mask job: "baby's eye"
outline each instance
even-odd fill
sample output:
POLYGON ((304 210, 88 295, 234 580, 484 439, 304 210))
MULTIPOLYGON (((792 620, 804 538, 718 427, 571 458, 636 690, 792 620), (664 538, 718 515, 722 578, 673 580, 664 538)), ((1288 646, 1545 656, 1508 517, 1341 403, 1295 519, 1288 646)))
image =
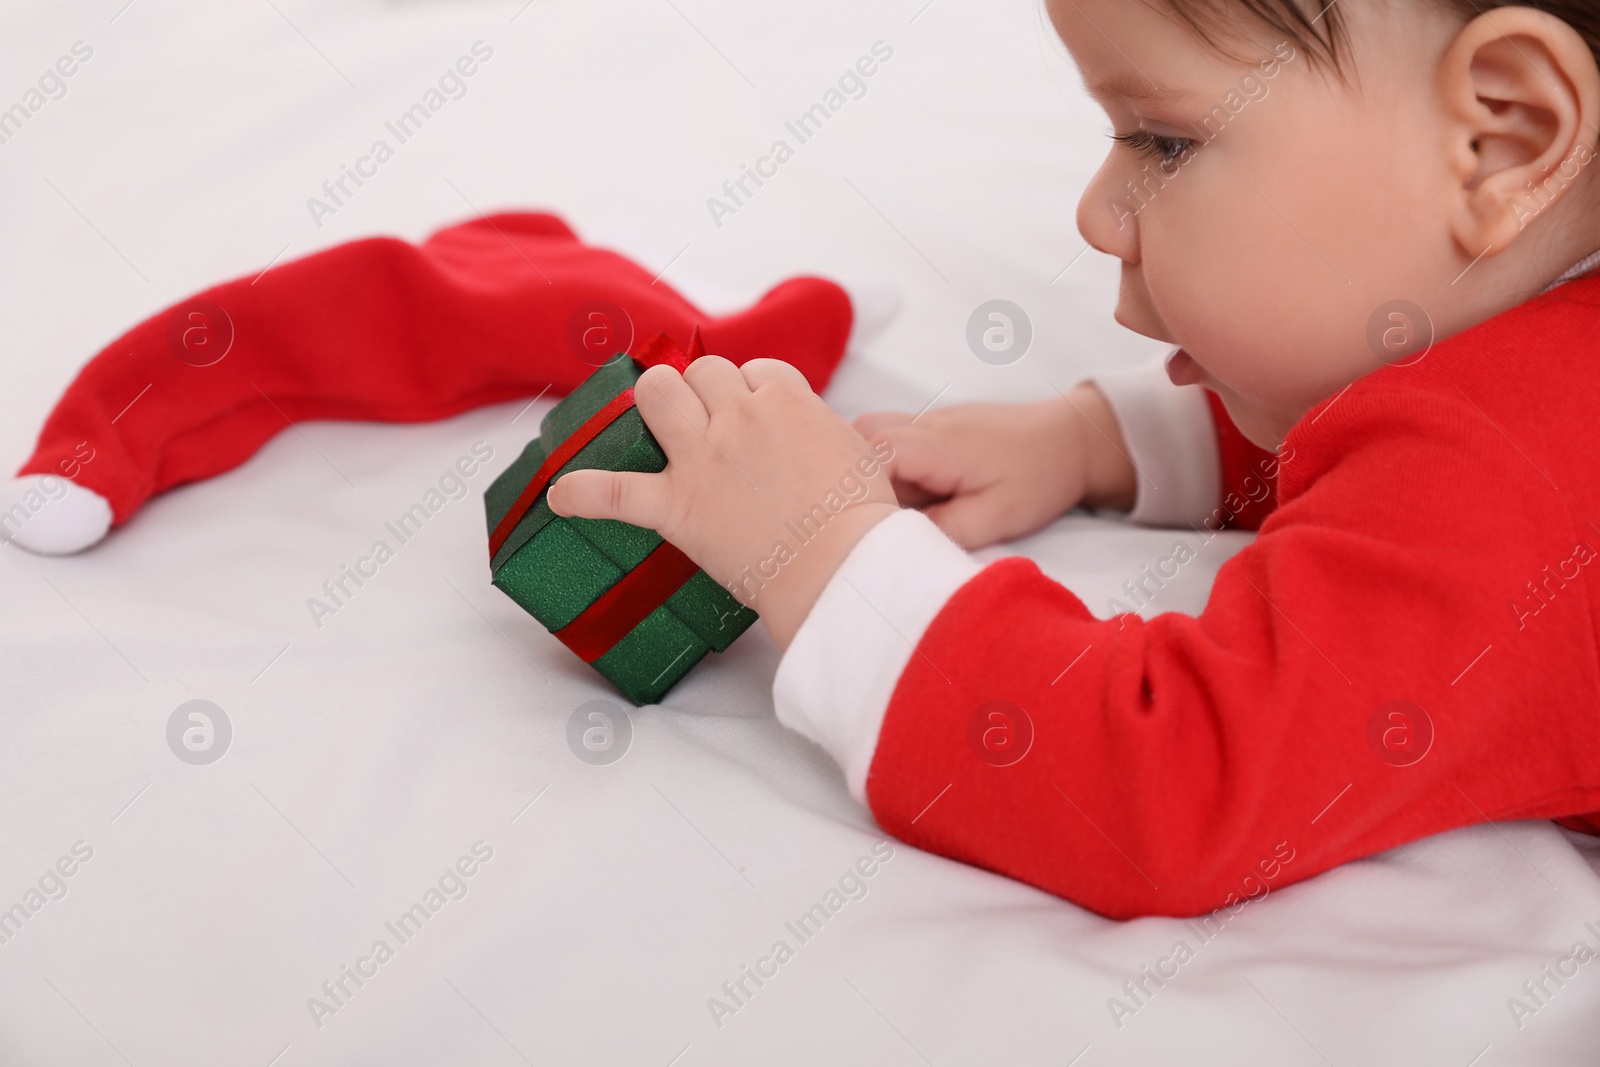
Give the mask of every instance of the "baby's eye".
POLYGON ((1141 129, 1129 134, 1112 135, 1112 140, 1117 143, 1167 164, 1175 162, 1193 143, 1192 139, 1170 137, 1141 129))

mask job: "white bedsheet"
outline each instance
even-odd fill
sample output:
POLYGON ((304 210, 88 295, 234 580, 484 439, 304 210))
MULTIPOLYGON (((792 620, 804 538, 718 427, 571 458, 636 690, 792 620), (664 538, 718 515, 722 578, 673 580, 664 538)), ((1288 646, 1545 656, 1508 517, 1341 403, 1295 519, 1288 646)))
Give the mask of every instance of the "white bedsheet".
MULTIPOLYGON (((1600 950, 1600 848, 1547 824, 1490 825, 1433 838, 1288 888, 1244 909, 1209 940, 1174 920, 1113 924, 1034 890, 903 846, 804 944, 788 928, 883 839, 822 753, 774 724, 769 696, 776 651, 758 628, 633 720, 632 749, 614 766, 588 766, 567 747, 567 718, 587 699, 617 699, 601 681, 487 583, 480 491, 534 431, 541 405, 496 407, 426 427, 307 424, 228 476, 169 494, 95 552, 60 561, 0 547, 0 909, 41 884, 54 893, 0 949, 0 1065, 683 1064, 1591 1064, 1600 1062, 1600 962, 1586 964, 1518 1020, 1507 1005, 1583 941, 1600 950), (490 468, 318 630, 304 604, 478 440, 494 447, 490 468), (194 767, 168 749, 168 717, 193 698, 224 708, 234 733, 220 761, 194 767), (719 1026, 707 1004, 782 939, 794 954, 719 1026), (477 845, 482 860, 405 943, 388 928, 477 845), (1118 1018, 1109 1002, 1183 940, 1194 953, 1173 978, 1118 1018), (372 975, 333 1000, 322 991, 348 965, 372 975), (393 958, 362 963, 382 939, 393 958)), ((712 307, 729 307, 796 271, 896 282, 909 300, 895 328, 848 364, 828 397, 841 411, 1034 396, 1160 349, 1111 322, 1116 271, 1076 236, 1072 208, 1102 149, 1104 128, 1030 0, 762 3, 727 0, 546 0, 401 4, 299 0, 30 0, 0 12, 0 108, 81 39, 94 56, 0 153, 5 229, 0 246, 0 455, 20 462, 49 406, 81 361, 140 317, 209 282, 376 231, 416 237, 478 209, 555 207, 588 237, 607 237, 712 307), (319 230, 304 203, 480 38, 496 50, 468 89, 319 230), (895 50, 868 88, 718 229, 705 203, 881 39, 895 50), (979 363, 962 340, 973 307, 999 296, 1025 306, 1036 328, 1033 351, 1007 368, 979 363)), ((1178 537, 1076 515, 1010 550, 1024 552, 1097 605, 1178 537)), ((1232 537, 1217 542, 1154 607, 1196 611, 1232 537)))

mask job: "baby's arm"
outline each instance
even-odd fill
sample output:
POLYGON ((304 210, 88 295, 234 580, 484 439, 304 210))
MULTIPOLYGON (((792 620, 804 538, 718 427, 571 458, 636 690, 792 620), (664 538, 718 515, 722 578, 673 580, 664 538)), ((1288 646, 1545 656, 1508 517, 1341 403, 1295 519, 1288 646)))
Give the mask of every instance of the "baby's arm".
POLYGON ((868 440, 885 443, 893 456, 887 466, 900 504, 921 508, 948 536, 970 549, 1031 534, 1075 506, 1126 511, 1134 506, 1136 476, 1116 417, 1101 391, 1086 383, 1065 394, 1030 404, 973 404, 932 411, 918 417, 900 413, 874 413, 859 417, 854 425, 868 440))
POLYGON ((1133 370, 1097 375, 1058 397, 1031 404, 974 404, 933 411, 916 418, 902 413, 873 413, 859 417, 854 425, 870 441, 885 441, 894 451, 890 471, 900 504, 920 509, 953 540, 969 550, 1025 536, 1044 527, 1075 506, 1127 513, 1131 521, 1148 526, 1257 528, 1270 508, 1276 466, 1270 454, 1248 443, 1233 426, 1217 397, 1199 386, 1173 386, 1159 361, 1133 370))
POLYGON ((1276 505, 1277 469, 1290 458, 1257 447, 1237 429, 1218 394, 1198 385, 1174 386, 1166 374, 1166 359, 1129 370, 1097 375, 1089 381, 1104 395, 1122 431, 1127 456, 1137 472, 1137 499, 1128 517, 1138 524, 1186 529, 1218 529, 1257 530, 1276 505))
POLYGON ((1540 640, 1520 639, 1505 597, 1572 547, 1571 519, 1521 455, 1466 401, 1404 395, 1345 399, 1306 422, 1283 460, 1286 504, 1271 513, 1257 540, 1222 567, 1203 615, 1101 620, 1025 558, 981 566, 918 512, 900 509, 868 443, 809 390, 794 368, 765 359, 736 366, 707 356, 685 372, 652 367, 635 386, 639 410, 669 457, 661 474, 583 470, 563 476, 549 493, 554 510, 653 527, 724 584, 750 594, 784 655, 773 689, 779 719, 831 752, 884 828, 910 843, 1016 877, 1108 915, 1183 914, 1224 906, 1266 879, 1279 886, 1398 843, 1484 819, 1552 817, 1600 808, 1600 741, 1583 715, 1557 716, 1527 729, 1535 709, 1584 707, 1599 687, 1585 589, 1575 585, 1540 623, 1540 640), (1384 709, 1397 699, 1414 703, 1440 727, 1427 760, 1398 769, 1373 738, 1394 732, 1384 709), (1024 759, 997 764, 989 743, 994 727, 1027 730, 1024 759), (1506 517, 1515 515, 1520 536, 1506 540, 1506 517))
POLYGON ((1581 705, 1596 683, 1585 592, 1562 605, 1570 620, 1543 629, 1537 641, 1518 634, 1505 600, 1526 575, 1571 551, 1571 523, 1521 458, 1465 403, 1343 404, 1282 468, 1300 491, 1219 574, 1204 614, 1102 620, 1025 558, 979 565, 916 512, 899 512, 866 534, 821 596, 781 662, 774 690, 780 720, 828 749, 884 828, 912 844, 1023 880, 1108 915, 1196 914, 1418 837, 1485 819, 1548 817, 1600 806, 1597 745, 1582 717, 1546 718, 1531 709, 1581 705), (1425 760, 1397 767, 1390 737, 1399 728, 1420 746, 1427 722, 1439 731, 1425 760), (1505 514, 1539 534, 1486 553, 1505 514), (1481 497, 1459 494, 1443 472, 1468 472, 1481 497))

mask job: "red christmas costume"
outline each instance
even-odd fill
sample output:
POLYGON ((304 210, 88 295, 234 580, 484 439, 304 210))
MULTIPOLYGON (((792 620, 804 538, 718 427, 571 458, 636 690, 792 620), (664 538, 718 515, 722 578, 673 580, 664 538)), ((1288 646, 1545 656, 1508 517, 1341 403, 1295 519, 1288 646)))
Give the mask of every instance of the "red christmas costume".
POLYGON ((1213 521, 1264 514, 1258 538, 1221 567, 1203 614, 1097 619, 1083 601, 1021 557, 979 566, 917 512, 900 512, 869 531, 824 591, 780 664, 774 691, 780 719, 830 750, 883 827, 911 844, 1008 875, 1113 917, 1203 913, 1420 837, 1487 820, 1550 818, 1591 829, 1600 805, 1600 447, 1592 431, 1600 400, 1600 277, 1571 282, 1439 343, 1420 360, 1380 368, 1314 408, 1293 428, 1276 459, 1244 442, 1225 415, 1216 424, 1213 521))

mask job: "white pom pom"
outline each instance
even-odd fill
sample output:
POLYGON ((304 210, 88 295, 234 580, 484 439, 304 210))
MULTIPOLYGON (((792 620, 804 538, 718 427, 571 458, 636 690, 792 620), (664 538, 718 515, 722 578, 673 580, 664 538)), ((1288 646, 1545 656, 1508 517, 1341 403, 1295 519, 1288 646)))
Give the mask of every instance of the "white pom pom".
POLYGON ((0 542, 9 542, 34 553, 50 555, 65 555, 81 551, 103 540, 110 527, 113 514, 108 502, 97 493, 56 475, 27 475, 0 484, 0 542))
POLYGON ((854 351, 869 343, 883 333, 899 314, 904 304, 903 294, 897 286, 882 281, 843 285, 852 304, 853 320, 847 348, 854 351))

